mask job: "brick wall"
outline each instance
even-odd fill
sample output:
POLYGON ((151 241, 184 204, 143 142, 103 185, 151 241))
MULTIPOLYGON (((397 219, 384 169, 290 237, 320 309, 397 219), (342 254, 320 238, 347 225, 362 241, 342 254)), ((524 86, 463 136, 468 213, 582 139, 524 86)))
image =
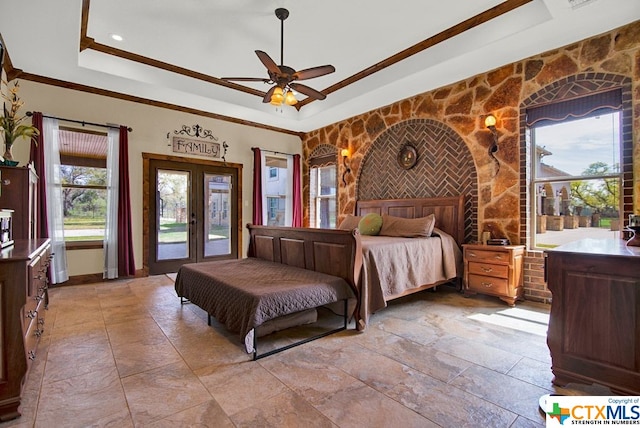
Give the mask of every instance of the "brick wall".
MULTIPOLYGON (((307 133, 303 139, 303 152, 305 160, 318 145, 329 144, 339 149, 348 148, 351 154, 350 165, 353 172, 348 176, 346 186, 339 182, 338 197, 340 218, 353 211, 358 192, 358 182, 365 157, 380 144, 380 137, 392 130, 410 126, 410 121, 427 120, 433 125, 456 132, 461 142, 460 150, 472 157, 474 165, 477 195, 471 214, 476 230, 472 236, 478 236, 479 231, 490 230, 495 237, 507 237, 514 243, 528 244, 529 232, 525 219, 528 208, 527 194, 526 149, 521 122, 522 107, 564 81, 581 80, 629 82, 627 127, 629 146, 626 151, 630 171, 625 176, 624 202, 625 212, 640 213, 640 101, 640 23, 636 22, 620 28, 565 47, 537 55, 426 93, 421 94, 307 133), (495 160, 488 156, 488 149, 492 142, 491 133, 483 127, 483 117, 490 112, 498 118, 497 129, 500 149, 495 154, 495 160)), ((525 298, 532 300, 549 302, 551 296, 543 281, 543 258, 541 252, 528 251, 525 263, 525 298)), ((305 213, 308 222, 308 166, 303 168, 305 213)), ((415 189, 405 189, 418 196, 428 196, 420 190, 425 187, 417 183, 415 189)), ((463 176, 464 170, 453 171, 454 176, 463 176)), ((338 175, 342 177, 342 165, 339 165, 338 175)))

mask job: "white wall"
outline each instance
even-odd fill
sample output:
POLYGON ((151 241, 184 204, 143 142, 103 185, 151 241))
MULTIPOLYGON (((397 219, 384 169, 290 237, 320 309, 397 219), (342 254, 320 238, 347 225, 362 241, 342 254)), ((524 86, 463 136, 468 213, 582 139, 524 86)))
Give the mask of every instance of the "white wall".
MULTIPOLYGON (((26 81, 20 81, 20 96, 25 102, 24 111, 40 111, 47 115, 89 122, 125 125, 133 128, 133 132, 129 133, 129 165, 133 219, 132 224, 136 270, 143 267, 142 192, 143 181, 142 172, 142 152, 175 155, 168 146, 167 133, 179 129, 184 125, 191 126, 198 124, 229 145, 226 161, 243 165, 242 199, 243 225, 250 222, 252 217, 252 195, 253 153, 250 148, 255 146, 278 151, 301 154, 301 140, 296 136, 203 117, 82 92, 26 81)), ((70 276, 103 272, 103 259, 102 250, 76 250, 67 252, 70 276)), ((29 160, 28 144, 16 143, 13 151, 15 159, 23 165, 29 160)), ((243 256, 246 256, 248 245, 248 232, 243 228, 243 256)), ((262 101, 256 97, 256 102, 262 101)))

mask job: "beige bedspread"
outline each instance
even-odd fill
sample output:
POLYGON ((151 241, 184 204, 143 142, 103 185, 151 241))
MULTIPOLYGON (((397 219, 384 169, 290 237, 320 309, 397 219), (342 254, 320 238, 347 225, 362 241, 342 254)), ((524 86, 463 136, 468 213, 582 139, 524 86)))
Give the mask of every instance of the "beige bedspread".
POLYGON ((405 238, 382 236, 361 236, 363 252, 363 265, 361 277, 361 298, 360 315, 366 327, 370 314, 387 306, 387 301, 404 293, 408 290, 424 285, 436 283, 453 279, 462 275, 462 254, 453 237, 436 228, 431 238, 405 238))

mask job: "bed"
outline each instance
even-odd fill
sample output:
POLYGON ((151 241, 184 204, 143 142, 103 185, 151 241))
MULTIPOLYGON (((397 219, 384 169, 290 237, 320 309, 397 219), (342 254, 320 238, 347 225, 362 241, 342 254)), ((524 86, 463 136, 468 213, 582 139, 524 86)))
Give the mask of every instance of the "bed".
POLYGON ((202 263, 181 266, 174 285, 178 296, 197 305, 238 335, 249 353, 253 352, 254 360, 347 328, 347 316, 353 316, 357 330, 364 330, 371 314, 385 307, 388 301, 460 278, 462 274, 462 259, 459 246, 464 241, 464 197, 458 197, 357 201, 356 214, 361 216, 372 213, 416 220, 433 214, 435 221, 434 236, 427 238, 402 238, 383 236, 361 236, 357 229, 339 230, 260 226, 248 225, 250 240, 248 257, 244 259, 202 263), (343 301, 344 325, 340 328, 258 356, 257 349, 258 330, 282 321, 284 327, 298 325, 306 310, 343 301))
POLYGON ((357 302, 359 277, 361 270, 362 252, 359 234, 355 231, 274 227, 248 225, 250 240, 248 258, 182 265, 179 269, 175 283, 176 293, 181 299, 185 299, 206 311, 209 317, 213 316, 229 330, 238 334, 248 353, 253 353, 254 360, 347 328, 348 300, 352 301, 351 308, 356 308, 357 302), (289 319, 294 323, 299 323, 305 312, 317 307, 331 304, 343 301, 342 313, 345 321, 342 327, 303 340, 297 343, 258 355, 257 344, 257 329, 270 323, 277 322, 287 324, 289 319))
POLYGON ((465 236, 464 219, 464 196, 449 197, 375 200, 361 200, 356 203, 355 216, 360 217, 370 213, 407 219, 417 219, 433 215, 435 219, 435 226, 432 237, 409 238, 385 236, 361 236, 363 253, 363 265, 358 288, 360 296, 357 319, 359 331, 365 329, 371 314, 385 307, 388 301, 453 281, 459 286, 462 273, 462 254, 460 248, 465 236))

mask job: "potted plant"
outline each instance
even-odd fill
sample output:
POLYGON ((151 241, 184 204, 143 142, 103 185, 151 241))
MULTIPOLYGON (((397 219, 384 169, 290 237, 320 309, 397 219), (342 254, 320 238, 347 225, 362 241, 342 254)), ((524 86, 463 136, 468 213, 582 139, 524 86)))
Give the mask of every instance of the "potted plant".
POLYGON ((39 135, 38 129, 31 125, 21 123, 27 118, 26 114, 21 116, 18 112, 25 103, 18 97, 19 85, 17 80, 11 88, 7 82, 3 81, 3 86, 6 87, 8 92, 2 92, 3 99, 9 102, 9 109, 4 101, 3 104, 3 117, 0 117, 0 130, 4 139, 5 151, 2 156, 4 159, 3 163, 6 165, 15 166, 18 162, 13 160, 12 152, 11 150, 14 143, 20 139, 26 139, 29 141, 35 141, 35 137, 39 135))

